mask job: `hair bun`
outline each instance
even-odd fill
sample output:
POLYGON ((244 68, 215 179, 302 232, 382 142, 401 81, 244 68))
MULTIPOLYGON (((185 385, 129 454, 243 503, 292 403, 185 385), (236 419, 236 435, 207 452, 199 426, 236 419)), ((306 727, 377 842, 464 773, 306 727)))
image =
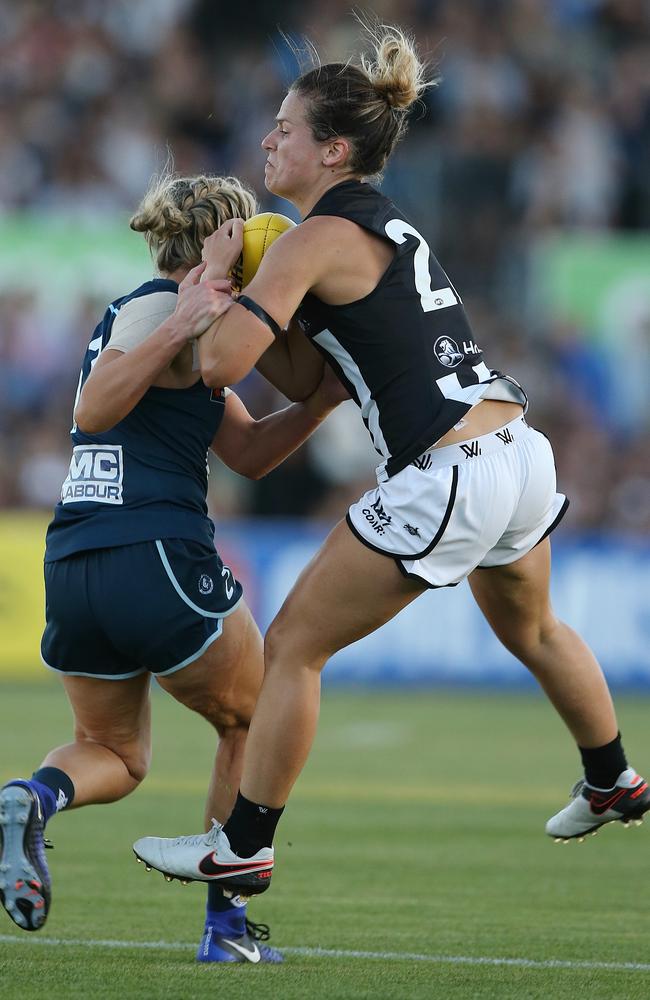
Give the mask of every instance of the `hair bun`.
POLYGON ((180 266, 193 266, 200 262, 203 241, 226 220, 239 217, 248 220, 257 210, 257 202, 253 193, 235 177, 213 176, 177 177, 166 167, 160 176, 154 177, 138 209, 130 220, 130 226, 134 231, 143 233, 161 273, 170 273, 180 266))
POLYGON ((425 68, 419 58, 414 42, 397 27, 382 25, 373 29, 367 24, 366 29, 369 33, 374 44, 375 54, 373 60, 362 58, 362 65, 378 96, 384 100, 393 110, 406 110, 420 97, 428 85, 425 76, 425 68))

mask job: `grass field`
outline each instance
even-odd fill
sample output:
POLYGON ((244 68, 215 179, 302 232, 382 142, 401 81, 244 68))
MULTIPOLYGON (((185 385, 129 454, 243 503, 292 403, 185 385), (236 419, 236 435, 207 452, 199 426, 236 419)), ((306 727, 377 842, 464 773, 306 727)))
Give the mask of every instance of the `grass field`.
MULTIPOLYGON (((213 740, 207 726, 158 692, 154 700, 154 765, 146 782, 129 800, 57 817, 47 829, 57 848, 49 854, 55 896, 48 924, 40 934, 21 933, 3 913, 0 928, 0 996, 9 1000, 39 998, 199 998, 425 1000, 431 998, 626 998, 650 998, 650 917, 646 898, 648 830, 610 827, 581 845, 554 845, 543 833, 544 820, 563 803, 576 774, 576 758, 561 725, 541 698, 525 695, 430 692, 346 693, 325 691, 319 740, 280 828, 276 844, 279 861, 271 891, 251 906, 252 919, 272 923, 274 945, 287 948, 284 966, 197 966, 193 959, 202 926, 204 887, 170 884, 134 863, 130 843, 139 835, 198 832, 213 740)), ((0 779, 31 771, 48 747, 69 738, 69 711, 56 681, 30 686, 0 685, 0 779)), ((620 699, 619 708, 625 742, 639 768, 648 766, 647 700, 620 699)))

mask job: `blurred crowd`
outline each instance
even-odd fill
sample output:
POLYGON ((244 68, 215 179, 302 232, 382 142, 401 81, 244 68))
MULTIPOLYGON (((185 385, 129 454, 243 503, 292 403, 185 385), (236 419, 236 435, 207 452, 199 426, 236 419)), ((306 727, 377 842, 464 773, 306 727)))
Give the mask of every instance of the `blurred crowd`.
MULTIPOLYGON (((442 81, 414 113, 409 134, 387 169, 382 188, 414 219, 459 289, 488 364, 513 374, 530 392, 530 421, 550 435, 555 448, 561 487, 573 500, 564 531, 615 531, 636 534, 650 531, 650 405, 644 359, 650 362, 650 302, 638 307, 634 356, 613 337, 544 311, 534 293, 536 249, 548 238, 572 234, 648 233, 650 218, 650 4, 643 0, 373 0, 373 12, 410 30, 437 68, 442 81)), ((352 56, 361 35, 347 0, 249 0, 246 7, 205 0, 0 0, 0 221, 25 212, 30 218, 67 217, 72 228, 79 219, 127 218, 170 149, 179 172, 235 173, 258 190, 263 206, 290 214, 290 207, 263 193, 260 139, 270 127, 287 84, 297 73, 296 49, 309 37, 325 61, 352 56)), ((106 304, 82 293, 56 336, 43 337, 44 315, 37 291, 3 285, 0 277, 0 506, 49 507, 55 502, 68 460, 68 433, 79 366, 85 344, 106 304)), ((347 403, 307 446, 269 477, 251 485, 212 467, 210 503, 215 516, 257 515, 335 517, 371 482, 375 459, 347 403)), ((241 387, 242 397, 257 416, 282 403, 262 379, 253 374, 241 387)))

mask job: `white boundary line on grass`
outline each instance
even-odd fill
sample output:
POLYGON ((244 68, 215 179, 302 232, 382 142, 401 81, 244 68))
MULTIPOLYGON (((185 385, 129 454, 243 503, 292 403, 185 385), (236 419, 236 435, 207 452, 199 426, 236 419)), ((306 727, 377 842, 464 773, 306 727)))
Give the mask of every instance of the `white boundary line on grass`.
MULTIPOLYGON (((283 953, 296 956, 322 958, 347 958, 418 962, 438 964, 517 967, 546 969, 601 970, 650 972, 650 963, 608 962, 581 960, 538 960, 523 958, 502 958, 482 956, 437 955, 401 952, 387 952, 301 947, 280 947, 283 953)), ((93 948, 167 951, 193 951, 195 943, 155 941, 129 941, 105 939, 65 939, 44 937, 0 935, 0 943, 15 944, 36 944, 46 946, 84 946, 93 948)))

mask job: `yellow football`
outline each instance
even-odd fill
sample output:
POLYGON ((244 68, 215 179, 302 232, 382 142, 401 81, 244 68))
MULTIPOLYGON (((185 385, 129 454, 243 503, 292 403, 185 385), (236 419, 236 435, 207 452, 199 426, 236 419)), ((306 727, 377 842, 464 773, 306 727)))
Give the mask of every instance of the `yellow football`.
POLYGON ((258 269, 264 254, 275 240, 289 229, 294 227, 295 223, 289 218, 277 213, 268 212, 255 215, 246 221, 244 225, 242 254, 232 271, 231 276, 235 289, 239 291, 250 283, 258 269))

